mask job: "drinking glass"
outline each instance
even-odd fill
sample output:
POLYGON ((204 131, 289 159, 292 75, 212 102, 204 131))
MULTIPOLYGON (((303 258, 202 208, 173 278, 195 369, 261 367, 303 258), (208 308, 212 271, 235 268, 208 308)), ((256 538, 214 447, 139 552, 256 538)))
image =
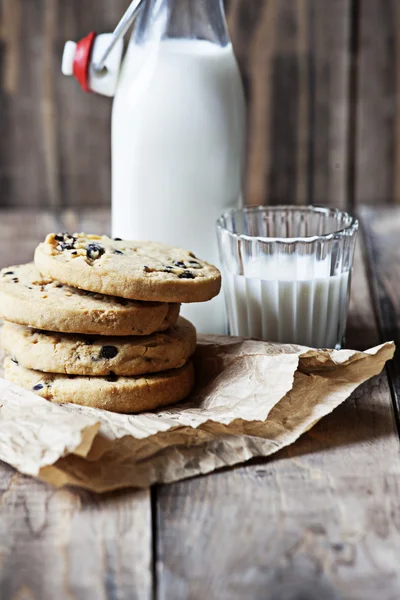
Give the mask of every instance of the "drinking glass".
POLYGON ((263 207, 235 209, 225 212, 217 222, 218 238, 222 267, 229 328, 231 335, 249 337, 273 342, 297 344, 317 348, 341 348, 344 342, 349 300, 351 275, 359 222, 349 214, 339 210, 313 206, 300 207, 294 206, 263 207))

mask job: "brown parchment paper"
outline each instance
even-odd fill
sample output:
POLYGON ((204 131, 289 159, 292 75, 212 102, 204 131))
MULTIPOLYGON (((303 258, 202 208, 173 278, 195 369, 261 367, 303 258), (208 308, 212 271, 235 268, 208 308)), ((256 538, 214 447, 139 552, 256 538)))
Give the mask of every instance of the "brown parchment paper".
POLYGON ((26 474, 38 477, 56 486, 74 485, 97 492, 104 492, 126 487, 145 488, 156 482, 171 482, 240 463, 255 457, 268 456, 290 444, 345 400, 357 386, 381 371, 386 361, 393 357, 395 347, 391 342, 362 353, 349 350, 335 351, 319 351, 291 345, 279 345, 228 337, 202 336, 199 340, 195 361, 198 383, 195 391, 187 402, 163 411, 135 415, 120 415, 78 406, 53 404, 0 378, 0 459, 26 474))

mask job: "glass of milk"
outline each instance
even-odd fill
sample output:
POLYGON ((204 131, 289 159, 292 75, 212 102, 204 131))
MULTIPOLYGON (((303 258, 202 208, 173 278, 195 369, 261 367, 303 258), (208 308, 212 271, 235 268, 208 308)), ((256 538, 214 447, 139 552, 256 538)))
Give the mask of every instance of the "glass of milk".
POLYGON ((222 215, 217 224, 220 253, 223 267, 224 285, 230 335, 249 337, 273 342, 297 344, 317 348, 341 348, 344 342, 349 300, 351 273, 359 222, 347 213, 339 210, 319 207, 276 206, 228 210, 222 215))

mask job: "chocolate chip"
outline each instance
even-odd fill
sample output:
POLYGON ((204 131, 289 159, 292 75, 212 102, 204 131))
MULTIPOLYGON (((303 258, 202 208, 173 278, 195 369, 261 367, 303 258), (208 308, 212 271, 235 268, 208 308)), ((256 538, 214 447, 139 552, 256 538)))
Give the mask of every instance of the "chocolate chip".
POLYGON ((20 282, 19 281, 19 279, 17 278, 13 278, 12 281, 16 283, 20 282))
POLYGON ((56 288, 63 288, 63 284, 60 283, 56 285, 56 288))
POLYGON ((194 253, 190 252, 188 253, 190 257, 195 259, 196 257, 194 253))
POLYGON ((77 251, 74 251, 70 253, 75 256, 76 255, 79 253, 77 251))
POLYGON ((117 237, 112 239, 114 239, 114 241, 124 241, 120 238, 117 237))
POLYGON ((88 339, 84 341, 85 345, 91 346, 92 345, 96 342, 94 341, 96 340, 88 339))
POLYGON ((68 236, 68 234, 64 232, 65 233, 59 233, 54 236, 54 238, 56 241, 60 241, 60 242, 64 241, 65 236, 68 236))
POLYGON ((41 384, 38 384, 33 387, 33 391, 38 391, 44 388, 45 387, 41 384))
POLYGON ((11 360, 13 363, 18 365, 19 364, 17 360, 17 359, 14 358, 12 357, 11 356, 11 360))
POLYGON ((113 253, 116 255, 123 255, 124 253, 122 251, 118 250, 114 250, 113 253))
POLYGON ((181 279, 195 279, 195 275, 193 274, 189 271, 185 271, 185 272, 179 275, 178 277, 181 279))
POLYGON ((144 266, 143 269, 146 273, 150 273, 154 271, 147 266, 144 266))
POLYGON ((169 273, 173 271, 174 269, 174 267, 166 265, 164 268, 164 271, 162 272, 166 272, 169 273))
POLYGON ((14 272, 12 271, 7 271, 9 272, 6 272, 2 275, 14 275, 14 272))
POLYGON ((114 346, 103 346, 101 349, 100 354, 100 358, 105 359, 111 359, 116 357, 118 353, 118 349, 114 346))
POLYGON ((193 261, 189 261, 189 265, 190 264, 192 268, 201 269, 203 268, 201 264, 199 262, 195 261, 191 260, 193 261))
POLYGON ((87 258, 91 259, 92 260, 96 260, 100 258, 105 252, 105 248, 100 245, 96 243, 89 243, 87 247, 87 258))
POLYGON ((110 382, 114 382, 118 381, 119 378, 114 372, 110 371, 110 373, 108 377, 107 376, 106 381, 110 382))
POLYGON ((55 240, 59 242, 58 247, 57 245, 57 250, 61 251, 68 250, 73 250, 75 247, 76 237, 73 236, 67 233, 60 233, 55 236, 55 240))
POLYGON ((62 242, 64 243, 60 243, 57 248, 60 251, 71 250, 75 247, 73 243, 66 243, 62 242))
POLYGON ((181 268, 186 268, 186 266, 184 262, 182 261, 176 261, 175 264, 176 267, 181 268))

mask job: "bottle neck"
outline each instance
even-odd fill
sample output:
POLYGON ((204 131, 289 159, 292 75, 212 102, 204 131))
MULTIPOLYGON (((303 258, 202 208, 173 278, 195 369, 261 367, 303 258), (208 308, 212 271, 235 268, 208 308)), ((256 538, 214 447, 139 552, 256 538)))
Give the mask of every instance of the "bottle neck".
POLYGON ((205 40, 223 47, 227 46, 230 42, 225 16, 223 0, 147 0, 135 25, 132 39, 137 43, 143 43, 156 40, 169 39, 205 40))

